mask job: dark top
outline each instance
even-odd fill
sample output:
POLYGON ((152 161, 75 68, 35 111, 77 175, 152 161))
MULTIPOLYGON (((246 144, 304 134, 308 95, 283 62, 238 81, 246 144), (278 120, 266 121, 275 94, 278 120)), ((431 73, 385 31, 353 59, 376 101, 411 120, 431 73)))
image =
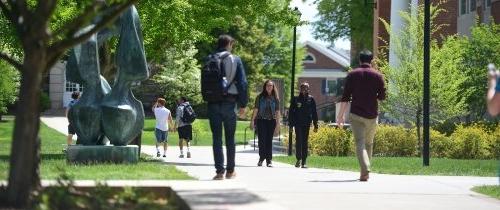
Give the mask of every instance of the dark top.
POLYGON ((343 102, 351 102, 351 108, 350 112, 359 116, 370 119, 375 119, 378 115, 378 100, 384 100, 386 97, 386 90, 383 75, 368 65, 361 65, 361 66, 348 73, 345 82, 344 91, 341 100, 343 102))
POLYGON ((318 128, 318 117, 316 109, 316 105, 315 101, 313 97, 309 95, 307 96, 300 95, 293 98, 290 106, 289 113, 289 118, 290 126, 310 126, 312 121, 314 123, 314 127, 318 128))
POLYGON ((273 97, 271 97, 259 95, 256 99, 254 108, 258 109, 256 119, 265 119, 269 120, 276 119, 276 113, 279 112, 279 100, 273 97))
MULTIPOLYGON (((232 55, 234 56, 236 64, 236 74, 234 78, 234 82, 233 82, 236 87, 238 91, 238 95, 234 96, 238 105, 239 108, 245 108, 248 102, 248 92, 247 94, 248 85, 246 77, 246 75, 242 61, 240 57, 233 54, 232 55)), ((219 49, 215 52, 220 52, 227 51, 226 49, 219 49)))

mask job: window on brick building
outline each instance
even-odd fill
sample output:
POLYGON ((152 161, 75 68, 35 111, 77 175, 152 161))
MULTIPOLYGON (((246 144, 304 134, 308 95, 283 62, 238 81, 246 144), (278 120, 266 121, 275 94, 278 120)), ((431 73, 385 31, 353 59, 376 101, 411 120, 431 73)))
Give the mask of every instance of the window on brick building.
POLYGON ((324 93, 327 95, 336 95, 337 93, 337 79, 330 79, 332 80, 327 79, 326 81, 325 79, 325 88, 324 93))
POLYGON ((491 0, 486 0, 486 5, 487 7, 491 7, 491 0))
POLYGON ((469 0, 470 2, 470 8, 469 8, 471 12, 475 11, 476 9, 476 0, 469 0))
POLYGON ((460 15, 466 14, 468 10, 467 9, 467 0, 461 0, 459 1, 460 15))
POLYGON ((316 60, 313 54, 309 53, 304 57, 303 62, 306 63, 315 63, 316 61, 316 60))

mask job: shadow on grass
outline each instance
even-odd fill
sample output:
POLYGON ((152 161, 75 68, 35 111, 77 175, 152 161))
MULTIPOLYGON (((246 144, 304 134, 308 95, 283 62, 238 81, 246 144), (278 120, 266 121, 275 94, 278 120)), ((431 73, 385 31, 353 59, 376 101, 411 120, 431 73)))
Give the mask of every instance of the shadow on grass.
MULTIPOLYGON (((41 154, 41 159, 44 160, 65 160, 66 158, 65 154, 41 154)), ((10 157, 9 155, 0 155, 0 161, 9 161, 10 157)))

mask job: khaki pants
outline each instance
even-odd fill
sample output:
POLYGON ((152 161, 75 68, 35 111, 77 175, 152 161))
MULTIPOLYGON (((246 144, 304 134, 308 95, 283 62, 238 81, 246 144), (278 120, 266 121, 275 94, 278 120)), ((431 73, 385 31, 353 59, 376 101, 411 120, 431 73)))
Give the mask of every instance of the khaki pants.
POLYGON ((368 119, 351 113, 349 117, 351 123, 351 127, 356 143, 356 153, 361 169, 361 173, 366 173, 370 171, 370 161, 372 157, 373 147, 373 142, 377 125, 377 118, 373 119, 368 119))

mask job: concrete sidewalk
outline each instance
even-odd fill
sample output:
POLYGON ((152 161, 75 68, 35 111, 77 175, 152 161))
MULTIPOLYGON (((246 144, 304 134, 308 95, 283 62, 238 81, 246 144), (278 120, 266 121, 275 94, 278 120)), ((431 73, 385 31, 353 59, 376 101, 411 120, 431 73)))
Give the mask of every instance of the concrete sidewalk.
MULTIPOLYGON (((358 182, 359 172, 353 172, 314 168, 304 169, 296 168, 291 165, 274 162, 274 168, 257 167, 258 154, 250 147, 238 147, 236 157, 236 170, 237 176, 234 180, 210 181, 215 174, 212 151, 211 147, 191 147, 192 158, 178 158, 179 152, 178 147, 169 147, 166 158, 159 158, 164 162, 175 166, 200 180, 189 185, 203 188, 188 190, 177 187, 176 191, 196 209, 302 209, 366 209, 377 210, 398 209, 417 210, 424 209, 483 210, 500 210, 500 201, 470 191, 470 187, 482 185, 499 185, 499 177, 467 177, 445 176, 412 176, 379 174, 371 173, 369 182, 358 182), (218 198, 227 198, 215 203, 210 201, 218 198), (220 192, 212 186, 224 189, 220 192)), ((51 127, 62 130, 61 123, 65 122, 54 118, 46 119, 41 120, 51 127)), ((157 150, 152 146, 143 146, 143 153, 155 156, 157 150)))

